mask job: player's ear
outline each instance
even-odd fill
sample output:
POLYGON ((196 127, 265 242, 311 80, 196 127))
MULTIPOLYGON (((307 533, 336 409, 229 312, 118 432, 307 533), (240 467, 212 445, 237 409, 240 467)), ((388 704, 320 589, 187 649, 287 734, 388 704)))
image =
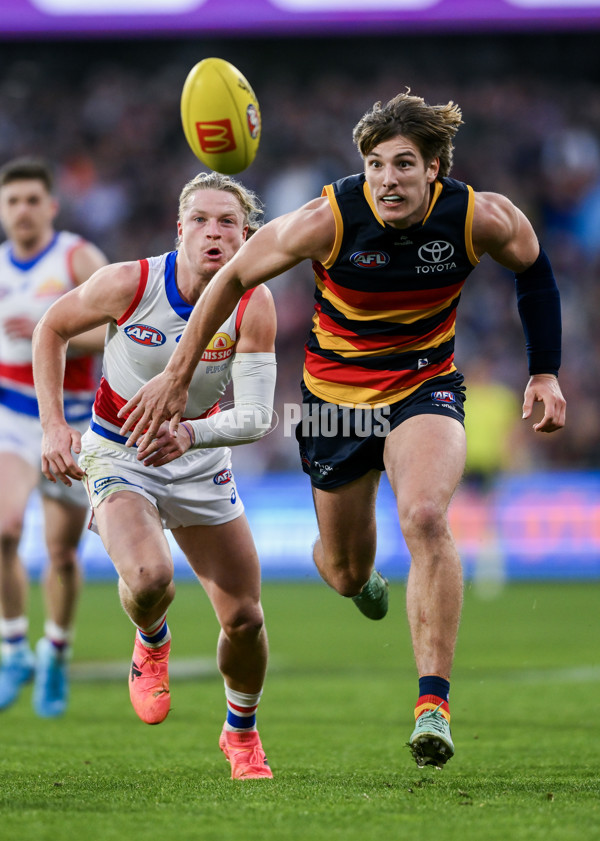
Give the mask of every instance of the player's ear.
POLYGON ((427 179, 428 183, 433 183, 437 178, 439 173, 440 165, 439 156, 430 161, 427 167, 427 179))

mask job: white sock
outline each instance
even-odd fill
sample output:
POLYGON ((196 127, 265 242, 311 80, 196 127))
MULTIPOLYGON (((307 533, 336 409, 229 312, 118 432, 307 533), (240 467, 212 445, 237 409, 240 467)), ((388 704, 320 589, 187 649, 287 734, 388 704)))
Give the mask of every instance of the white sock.
POLYGON ((72 641, 72 629, 63 627, 59 625, 52 620, 48 619, 45 623, 44 628, 44 635, 57 649, 67 649, 70 645, 72 641))
POLYGON ((248 732, 256 729, 256 710, 262 694, 262 689, 259 693, 253 694, 242 693, 231 689, 225 683, 225 690, 227 702, 227 716, 225 724, 225 730, 232 732, 248 732))
POLYGON ((20 616, 10 619, 0 618, 0 636, 2 640, 0 648, 1 652, 3 658, 11 656, 22 650, 27 649, 29 645, 27 637, 28 631, 28 620, 26 616, 20 616))

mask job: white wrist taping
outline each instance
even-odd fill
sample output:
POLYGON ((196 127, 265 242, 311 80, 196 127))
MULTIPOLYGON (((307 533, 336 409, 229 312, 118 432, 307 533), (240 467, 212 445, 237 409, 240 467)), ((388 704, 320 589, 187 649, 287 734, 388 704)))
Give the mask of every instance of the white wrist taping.
POLYGON ((232 364, 232 378, 234 397, 234 407, 214 414, 207 418, 184 421, 193 431, 195 448, 208 448, 222 446, 233 446, 252 442, 262 437, 270 430, 271 426, 276 375, 276 361, 274 353, 237 353, 232 364))

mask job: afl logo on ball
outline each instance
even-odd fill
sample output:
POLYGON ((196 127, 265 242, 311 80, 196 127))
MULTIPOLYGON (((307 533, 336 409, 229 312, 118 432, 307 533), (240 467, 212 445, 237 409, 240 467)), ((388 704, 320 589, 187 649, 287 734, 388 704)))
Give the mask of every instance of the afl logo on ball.
POLYGON ((255 139, 259 136, 261 127, 259 114, 254 104, 250 103, 247 108, 246 114, 247 118, 248 129, 251 137, 255 139))
POLYGON ((165 343, 166 339, 165 335, 159 330, 148 325, 142 324, 134 324, 125 328, 124 332, 127 337, 138 344, 145 346, 159 346, 165 343))
POLYGON ((350 259, 352 263, 360 268, 370 269, 383 267, 388 264, 390 259, 389 255, 384 252, 376 251, 360 251, 351 255, 350 259))
POLYGON ((213 482, 217 485, 223 485, 228 483, 232 480, 233 476, 231 469, 223 469, 216 474, 213 478, 213 482))

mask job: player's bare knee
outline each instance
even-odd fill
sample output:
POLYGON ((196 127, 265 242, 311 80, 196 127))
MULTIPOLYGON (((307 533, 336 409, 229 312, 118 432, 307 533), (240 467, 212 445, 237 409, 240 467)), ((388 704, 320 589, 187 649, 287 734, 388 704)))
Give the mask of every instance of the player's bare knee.
POLYGON ((148 609, 156 604, 164 597, 172 583, 173 573, 172 569, 165 565, 145 565, 141 564, 126 576, 125 582, 131 596, 138 605, 148 609))
POLYGON ((74 574, 77 570, 78 564, 78 556, 75 548, 61 544, 55 544, 49 543, 47 547, 50 566, 62 576, 74 574))
POLYGON ((260 635, 264 627, 264 618, 262 610, 259 605, 251 607, 244 607, 233 614, 222 624, 223 631, 230 640, 240 642, 252 641, 260 635))
POLYGON ((406 507, 405 511, 400 511, 400 525, 406 540, 430 541, 443 538, 448 529, 446 513, 435 501, 426 499, 417 501, 406 507))
POLYGON ((3 554, 8 552, 15 551, 20 541, 23 532, 24 522, 23 514, 6 514, 0 521, 0 543, 3 554))

